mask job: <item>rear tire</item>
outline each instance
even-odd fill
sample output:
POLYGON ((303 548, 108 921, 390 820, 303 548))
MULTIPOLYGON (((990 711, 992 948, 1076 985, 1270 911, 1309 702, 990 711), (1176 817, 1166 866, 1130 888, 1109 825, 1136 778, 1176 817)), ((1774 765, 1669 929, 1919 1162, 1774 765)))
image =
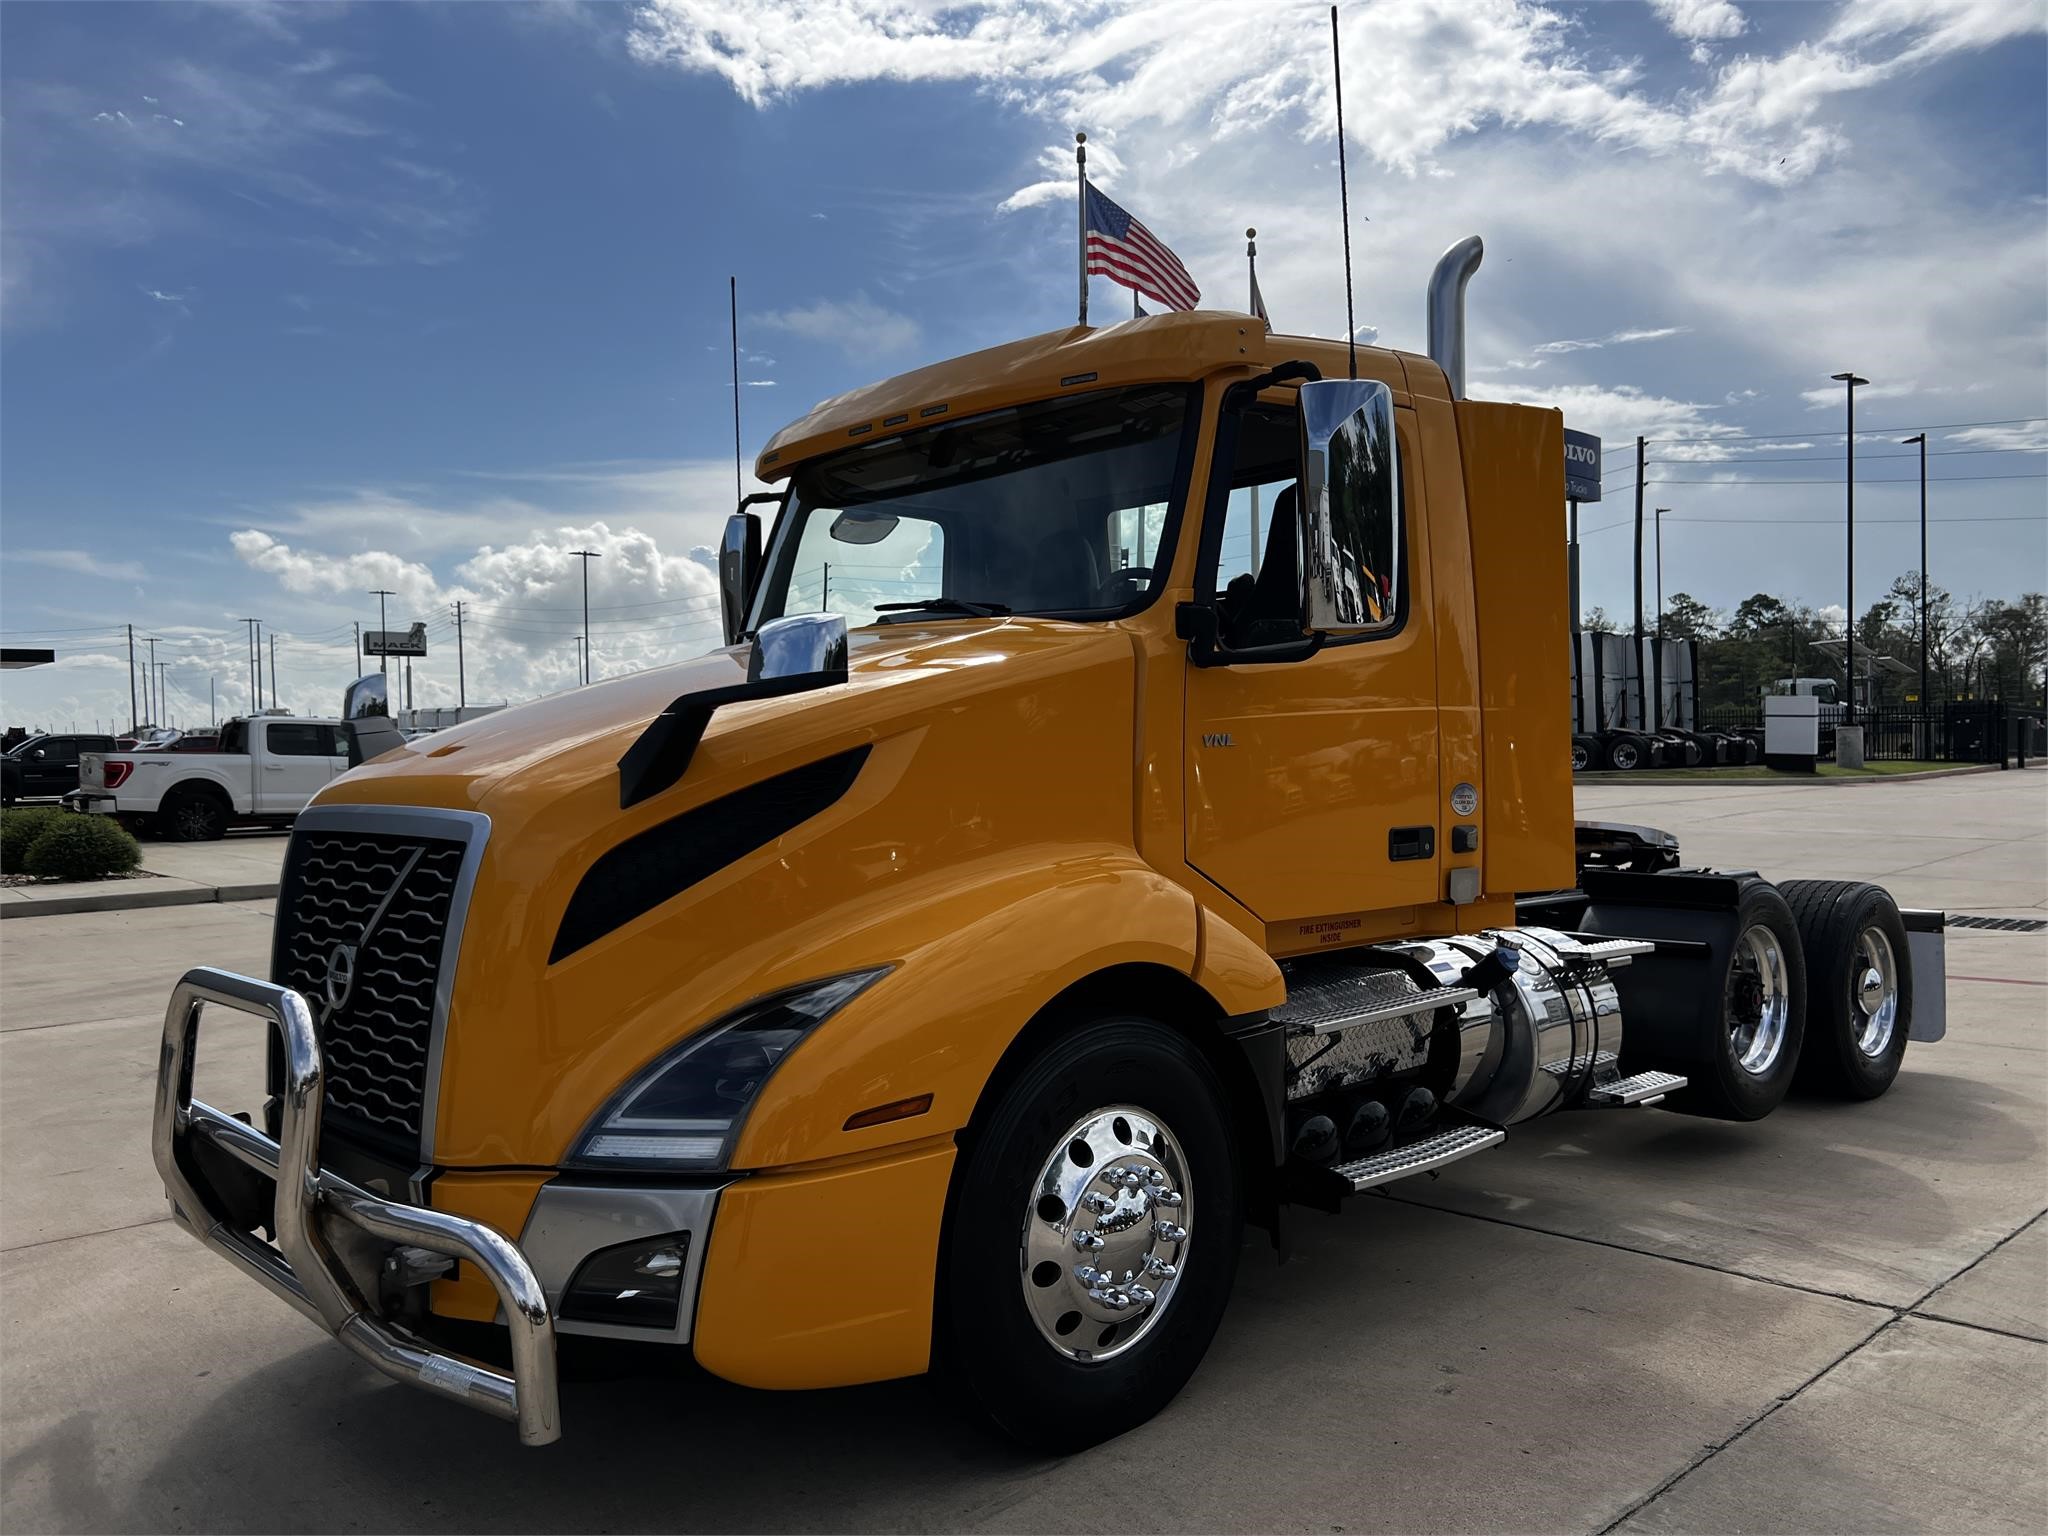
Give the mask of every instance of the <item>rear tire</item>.
POLYGON ((1571 764, 1574 772, 1584 771, 1592 767, 1595 761, 1596 743, 1592 738, 1574 733, 1571 739, 1571 764))
POLYGON ((1647 765, 1648 756, 1640 739, 1625 735, 1612 735, 1607 741, 1603 749, 1602 758, 1608 768, 1614 771, 1633 771, 1647 765))
POLYGON ((1148 1018, 1117 1017, 1093 1021, 1049 1044, 1006 1084, 961 1153, 940 1264, 934 1366, 955 1396, 1013 1438, 1044 1451, 1067 1453, 1116 1436, 1159 1413, 1191 1376, 1214 1336, 1232 1288, 1243 1222, 1242 1183, 1223 1089, 1201 1051, 1177 1031, 1148 1018), (1127 1157, 1140 1183, 1129 1190, 1104 1178, 1127 1157), (1181 1240, 1158 1236, 1154 1221, 1185 1225, 1181 1240), (1111 1274, 1083 1282, 1073 1272, 1100 1264, 1111 1274), (1072 1238, 1108 1234, 1096 1249, 1075 1248, 1072 1238), (1125 1292, 1123 1307, 1090 1297, 1125 1292), (1146 1268, 1148 1259, 1169 1265, 1171 1275, 1146 1268))
POLYGON ((1768 882, 1753 879, 1745 884, 1738 898, 1733 948, 1720 967, 1720 1006, 1707 1008, 1703 1033, 1683 1070, 1690 1079, 1688 1088, 1671 1100, 1672 1108, 1715 1118, 1745 1121, 1760 1119, 1779 1106, 1794 1080, 1807 1021, 1807 977, 1797 922, 1784 896, 1768 882))
POLYGON ((223 837, 226 829, 227 810, 218 795, 202 790, 173 791, 164 803, 157 819, 160 836, 169 841, 214 841, 223 837))
POLYGON ((1797 920, 1809 971, 1807 1026, 1798 1072, 1800 1086, 1851 1100, 1870 1100, 1885 1094, 1897 1077, 1909 1039, 1914 996, 1906 932, 1892 896, 1878 886, 1848 881, 1787 881, 1781 888, 1797 920))

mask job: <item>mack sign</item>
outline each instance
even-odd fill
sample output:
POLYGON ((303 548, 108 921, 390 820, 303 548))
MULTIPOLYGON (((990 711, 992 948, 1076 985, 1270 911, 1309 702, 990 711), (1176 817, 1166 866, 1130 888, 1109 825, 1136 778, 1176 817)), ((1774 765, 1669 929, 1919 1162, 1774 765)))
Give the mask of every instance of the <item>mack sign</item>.
POLYGON ((1564 442, 1566 493, 1568 499, 1581 502, 1598 502, 1601 498, 1601 440, 1596 436, 1568 429, 1564 429, 1564 442))
POLYGON ((363 653, 368 656, 426 657, 427 653, 425 626, 423 622, 414 624, 406 631, 369 630, 363 634, 363 653))

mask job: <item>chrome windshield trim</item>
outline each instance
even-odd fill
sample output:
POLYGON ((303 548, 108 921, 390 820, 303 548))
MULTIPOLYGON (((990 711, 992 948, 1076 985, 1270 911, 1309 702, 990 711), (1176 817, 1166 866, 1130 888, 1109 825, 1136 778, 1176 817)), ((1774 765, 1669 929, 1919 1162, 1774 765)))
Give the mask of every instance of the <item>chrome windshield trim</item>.
MULTIPOLYGON (((425 1165, 434 1161, 446 1025, 450 1013, 462 939, 474 885, 490 834, 491 820, 483 813, 436 808, 349 804, 312 806, 299 814, 294 825, 294 837, 300 831, 375 834, 462 842, 466 847, 452 894, 449 921, 437 977, 422 1098, 420 1156, 425 1165)), ((274 926, 272 972, 277 973, 277 930, 274 926)), ((281 898, 274 923, 281 926, 286 914, 281 898)))

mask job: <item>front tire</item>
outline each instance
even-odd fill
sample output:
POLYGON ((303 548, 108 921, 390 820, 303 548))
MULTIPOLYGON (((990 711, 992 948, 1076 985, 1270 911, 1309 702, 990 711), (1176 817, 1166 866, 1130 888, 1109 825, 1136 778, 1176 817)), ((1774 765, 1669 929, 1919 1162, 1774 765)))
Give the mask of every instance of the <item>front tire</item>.
POLYGON ((941 1258, 934 1362, 957 1394, 1009 1436, 1040 1450, 1065 1453, 1107 1440, 1150 1419, 1180 1391, 1209 1347, 1232 1288, 1243 1222, 1243 1188, 1223 1090, 1206 1058, 1184 1035, 1154 1020, 1126 1016, 1094 1020, 1050 1043, 1005 1085, 964 1148, 954 1182, 947 1243, 941 1258))
POLYGON ((1639 738, 1626 735, 1614 735, 1609 738, 1605 746, 1603 755, 1606 766, 1612 771, 1633 771, 1644 766, 1646 756, 1643 743, 1639 738))
POLYGON ((1906 931, 1893 899, 1879 886, 1847 881, 1787 881, 1781 888, 1798 922, 1810 980, 1806 1035, 1799 1065, 1800 1085, 1845 1099, 1876 1099, 1890 1088, 1901 1067, 1910 1032, 1913 995, 1906 931))

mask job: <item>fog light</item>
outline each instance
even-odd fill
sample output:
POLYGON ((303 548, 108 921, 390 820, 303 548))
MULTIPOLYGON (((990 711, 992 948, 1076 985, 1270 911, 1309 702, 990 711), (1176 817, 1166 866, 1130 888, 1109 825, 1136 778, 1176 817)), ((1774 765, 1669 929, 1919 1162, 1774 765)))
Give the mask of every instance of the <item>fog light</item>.
POLYGON ((584 1260, 562 1295, 561 1318, 671 1332, 677 1322, 690 1233, 680 1233, 604 1249, 584 1260))

